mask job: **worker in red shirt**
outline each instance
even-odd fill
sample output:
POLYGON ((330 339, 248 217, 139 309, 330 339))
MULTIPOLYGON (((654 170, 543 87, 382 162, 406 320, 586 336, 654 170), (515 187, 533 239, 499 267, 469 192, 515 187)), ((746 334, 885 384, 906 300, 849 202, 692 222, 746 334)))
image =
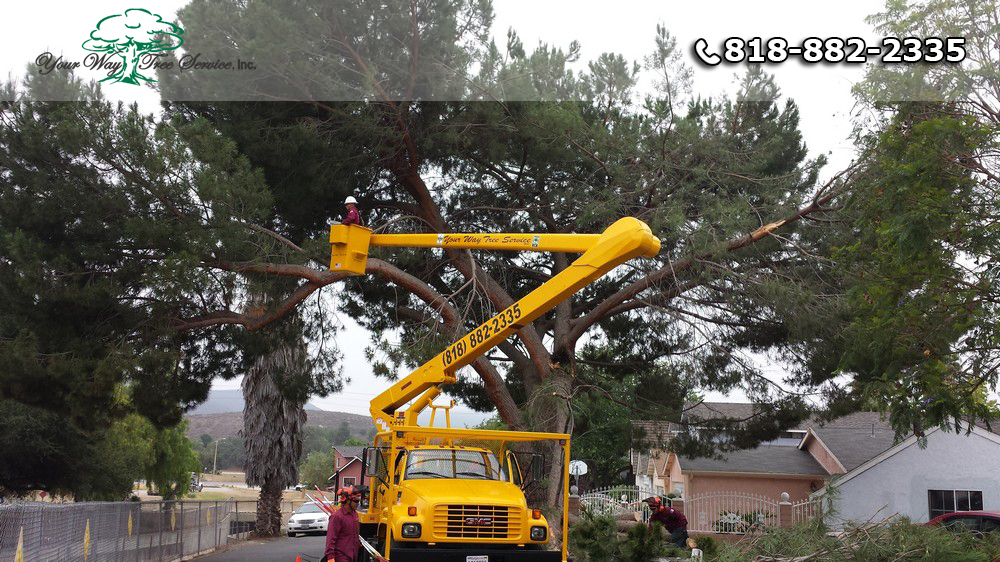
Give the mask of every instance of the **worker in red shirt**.
POLYGON ((354 224, 359 226, 363 224, 357 206, 357 200, 352 196, 348 196, 345 201, 345 205, 347 209, 347 212, 341 224, 346 225, 354 224))
POLYGON ((360 548, 359 525, 357 509, 362 497, 362 491, 361 487, 347 486, 338 491, 341 508, 333 513, 330 517, 328 523, 326 546, 323 559, 328 562, 356 562, 360 548))
POLYGON ((651 515, 648 523, 650 531, 655 521, 660 522, 671 535, 669 540, 680 548, 685 548, 688 537, 686 517, 681 512, 676 510, 669 506, 663 505, 663 500, 659 497, 654 496, 644 499, 651 511, 651 515))

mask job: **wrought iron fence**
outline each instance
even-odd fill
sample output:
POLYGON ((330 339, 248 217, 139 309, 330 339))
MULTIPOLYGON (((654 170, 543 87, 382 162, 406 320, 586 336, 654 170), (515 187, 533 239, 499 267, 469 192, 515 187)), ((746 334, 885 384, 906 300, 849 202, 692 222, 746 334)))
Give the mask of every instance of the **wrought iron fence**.
MULTIPOLYGON (((227 544, 247 539, 255 526, 257 501, 218 501, 124 502, 66 503, 20 502, 0 504, 0 560, 83 562, 169 562, 214 550, 227 544)), ((304 502, 282 502, 282 521, 286 522, 291 513, 304 502)))
POLYGON ((823 517, 823 511, 822 507, 823 497, 802 500, 791 504, 792 520, 792 524, 797 524, 807 522, 823 517))
POLYGON ((729 534, 743 534, 761 527, 778 525, 778 501, 765 496, 745 493, 723 492, 697 495, 685 499, 683 510, 688 522, 688 530, 694 532, 729 534))
POLYGON ((613 517, 622 513, 635 512, 642 513, 642 521, 648 521, 649 513, 649 508, 642 500, 648 497, 659 494, 653 490, 637 486, 614 486, 591 491, 580 496, 581 508, 594 515, 613 517))

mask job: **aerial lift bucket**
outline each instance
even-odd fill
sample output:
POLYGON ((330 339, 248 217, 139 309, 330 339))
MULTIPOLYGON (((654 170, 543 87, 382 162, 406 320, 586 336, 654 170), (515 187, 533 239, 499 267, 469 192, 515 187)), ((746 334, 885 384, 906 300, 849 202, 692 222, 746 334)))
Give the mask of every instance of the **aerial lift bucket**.
POLYGON ((369 244, 372 233, 371 229, 357 225, 332 225, 330 229, 331 256, 330 267, 331 271, 339 271, 361 275, 365 273, 369 244))

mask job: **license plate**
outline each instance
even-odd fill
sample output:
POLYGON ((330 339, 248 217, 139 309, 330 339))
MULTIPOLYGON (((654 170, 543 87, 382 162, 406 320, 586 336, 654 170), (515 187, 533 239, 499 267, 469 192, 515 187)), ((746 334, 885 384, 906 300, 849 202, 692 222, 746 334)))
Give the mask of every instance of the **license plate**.
POLYGON ((466 562, 488 562, 488 555, 474 555, 466 557, 466 562))

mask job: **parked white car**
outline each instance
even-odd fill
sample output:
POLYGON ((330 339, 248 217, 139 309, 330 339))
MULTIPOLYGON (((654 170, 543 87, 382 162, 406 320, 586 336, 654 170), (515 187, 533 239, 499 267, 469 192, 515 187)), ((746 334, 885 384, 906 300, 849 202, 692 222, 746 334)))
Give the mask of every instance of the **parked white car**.
POLYGON ((287 525, 287 533, 289 537, 293 537, 299 534, 326 534, 329 516, 315 503, 309 502, 304 504, 292 514, 287 525))

